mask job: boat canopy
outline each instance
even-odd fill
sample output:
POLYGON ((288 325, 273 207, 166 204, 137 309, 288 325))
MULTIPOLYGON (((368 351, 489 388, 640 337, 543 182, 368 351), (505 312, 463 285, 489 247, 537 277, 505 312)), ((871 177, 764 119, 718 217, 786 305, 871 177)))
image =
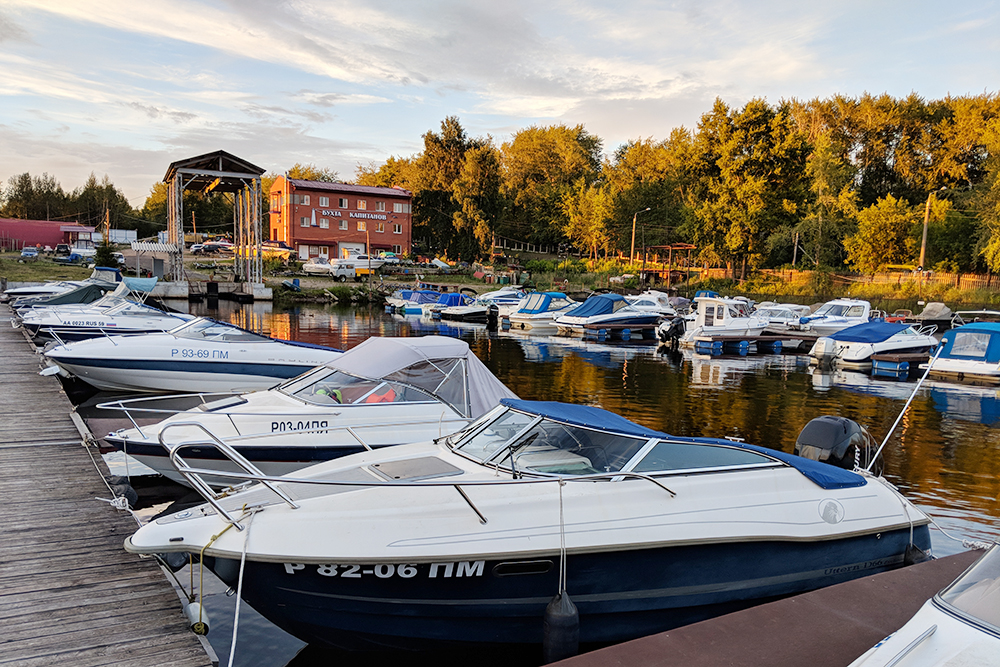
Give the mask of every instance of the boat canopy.
POLYGON ((457 292, 451 292, 449 293, 444 293, 439 295, 436 302, 437 303, 447 307, 451 307, 467 305, 471 300, 470 298, 457 292))
POLYGON ((565 313, 566 316, 586 318, 601 315, 613 313, 628 305, 627 301, 623 296, 611 293, 612 294, 600 294, 591 296, 581 305, 565 313))
POLYGON ((843 342, 874 343, 883 342, 900 332, 910 328, 909 324, 889 322, 879 319, 846 328, 829 336, 832 339, 843 342))
POLYGON ((101 282, 116 283, 122 281, 122 276, 120 270, 116 268, 100 266, 94 268, 91 275, 87 280, 94 282, 101 282))
POLYGON ((408 296, 403 297, 408 303, 415 304, 424 304, 437 302, 442 293, 434 290, 411 290, 408 296))
POLYGON ((49 306, 67 304, 88 304, 96 302, 112 289, 111 283, 87 282, 67 291, 58 293, 52 296, 35 298, 30 300, 30 306, 49 306))
POLYGON ((562 300, 564 303, 556 305, 562 307, 569 303, 568 299, 564 293, 558 292, 546 292, 542 293, 535 293, 528 296, 524 306, 517 311, 518 314, 538 314, 548 312, 551 308, 552 302, 562 300))
POLYGON ((135 293, 150 293, 155 287, 159 278, 154 277, 150 278, 144 278, 124 277, 123 280, 129 290, 135 293))
POLYGON ((779 451, 742 442, 710 438, 691 438, 677 437, 641 426, 618 415, 595 407, 554 402, 530 401, 518 399, 503 399, 501 404, 516 411, 594 430, 647 439, 654 438, 680 443, 717 445, 755 452, 780 461, 794 468, 821 488, 828 489, 857 487, 866 485, 865 478, 856 473, 835 466, 779 451))
POLYGON ((944 333, 942 340, 944 347, 941 357, 948 358, 970 359, 990 363, 1000 363, 1000 323, 990 322, 976 322, 952 329, 944 333))
POLYGON ((297 395, 306 387, 322 381, 337 370, 352 376, 400 383, 417 388, 452 406, 455 410, 466 417, 477 418, 492 409, 504 398, 517 398, 475 355, 465 341, 443 336, 425 336, 411 338, 372 337, 319 368, 280 386, 283 392, 297 395))

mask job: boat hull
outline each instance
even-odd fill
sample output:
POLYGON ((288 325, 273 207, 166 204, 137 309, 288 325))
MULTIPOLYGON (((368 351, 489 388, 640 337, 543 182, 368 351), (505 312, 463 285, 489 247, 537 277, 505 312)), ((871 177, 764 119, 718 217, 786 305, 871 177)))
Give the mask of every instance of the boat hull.
MULTIPOLYGON (((468 644, 541 644, 544 612, 558 586, 559 560, 557 552, 523 561, 505 561, 491 558, 475 561, 355 565, 247 562, 243 588, 245 600, 272 622, 306 642, 357 650, 391 648, 430 650, 468 644)), ((902 566, 910 533, 909 528, 824 541, 770 541, 728 542, 574 554, 567 558, 567 592, 580 611, 580 642, 586 644, 619 642, 684 625, 773 599, 826 586, 902 566)), ((237 585, 239 560, 212 558, 205 561, 227 584, 237 585)), ((918 547, 929 550, 929 534, 926 525, 914 529, 914 540, 918 547)))

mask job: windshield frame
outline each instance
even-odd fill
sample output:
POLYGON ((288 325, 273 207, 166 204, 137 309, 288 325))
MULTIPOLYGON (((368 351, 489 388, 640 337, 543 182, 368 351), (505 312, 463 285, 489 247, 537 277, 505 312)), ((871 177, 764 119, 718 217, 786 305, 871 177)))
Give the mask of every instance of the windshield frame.
MULTIPOLYGON (((976 585, 981 579, 969 581, 971 576, 988 568, 992 568, 992 571, 1000 571, 1000 543, 995 543, 961 575, 953 582, 936 594, 932 599, 932 603, 945 613, 993 637, 1000 638, 1000 626, 980 617, 953 604, 946 597, 959 591, 955 590, 965 584, 976 585)), ((967 586, 961 590, 967 590, 972 586, 967 586)), ((994 580, 1000 579, 1000 575, 994 580)))

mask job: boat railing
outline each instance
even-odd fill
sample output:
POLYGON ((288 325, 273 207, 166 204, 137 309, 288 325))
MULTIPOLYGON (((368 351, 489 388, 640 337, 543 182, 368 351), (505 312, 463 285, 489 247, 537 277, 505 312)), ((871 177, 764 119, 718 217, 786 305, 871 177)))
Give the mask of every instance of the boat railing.
POLYGON ((140 413, 174 415, 184 412, 200 405, 206 405, 209 398, 216 400, 227 397, 239 396, 238 392, 205 392, 203 393, 191 393, 160 395, 118 400, 97 404, 95 408, 103 410, 116 410, 124 412, 132 425, 137 430, 143 438, 147 437, 134 417, 132 413, 140 413), (165 408, 147 407, 140 405, 131 405, 159 401, 182 400, 197 401, 196 405, 187 402, 184 407, 172 408, 165 408))
MULTIPOLYGON (((317 433, 327 434, 340 431, 348 433, 363 447, 370 450, 372 446, 357 434, 359 429, 364 428, 370 429, 401 428, 436 424, 442 428, 439 436, 454 432, 453 425, 464 426, 470 423, 470 419, 459 416, 449 417, 445 408, 440 416, 417 420, 412 419, 397 422, 385 421, 363 426, 327 425, 284 431, 264 431, 224 437, 226 441, 232 443, 246 443, 254 440, 287 436, 298 436, 317 433), (444 426, 450 427, 445 433, 444 426)), ((234 397, 240 395, 232 393, 182 394, 119 400, 96 405, 97 409, 117 410, 125 412, 130 422, 143 438, 149 438, 130 412, 143 413, 177 415, 193 409, 189 402, 185 408, 157 408, 126 406, 125 403, 175 399, 198 399, 201 405, 207 405, 206 397, 234 397)), ((343 414, 339 411, 310 414, 302 413, 290 416, 288 410, 273 412, 255 410, 251 413, 231 412, 223 408, 199 414, 199 416, 214 415, 227 418, 234 429, 239 430, 231 417, 235 415, 269 418, 274 417, 286 422, 292 419, 303 422, 314 422, 343 414)), ((364 407, 369 404, 348 405, 338 406, 348 410, 358 407, 364 407)), ((441 405, 428 401, 428 405, 441 405)))
MULTIPOLYGON (((284 490, 281 486, 302 485, 363 488, 368 487, 453 487, 477 516, 481 524, 488 524, 488 518, 474 503, 465 491, 464 487, 489 486, 500 484, 562 484, 574 482, 616 481, 624 479, 644 480, 661 489, 673 497, 677 494, 651 474, 618 471, 583 475, 526 477, 513 475, 509 478, 470 479, 460 482, 439 479, 367 481, 271 475, 266 475, 232 447, 212 434, 198 422, 179 422, 166 427, 160 434, 160 444, 170 451, 170 461, 175 468, 226 522, 243 531, 243 526, 220 501, 236 492, 245 490, 249 484, 259 483, 276 495, 280 501, 292 509, 298 509, 299 505, 284 490), (185 460, 181 453, 186 448, 205 445, 205 443, 187 443, 171 445, 166 442, 163 433, 171 427, 196 427, 205 431, 219 452, 240 468, 243 472, 232 472, 194 467, 185 460), (233 480, 234 484, 216 492, 205 480, 206 476, 233 480)), ((241 512, 252 508, 247 505, 242 505, 241 512)), ((269 504, 257 503, 254 508, 269 504)))

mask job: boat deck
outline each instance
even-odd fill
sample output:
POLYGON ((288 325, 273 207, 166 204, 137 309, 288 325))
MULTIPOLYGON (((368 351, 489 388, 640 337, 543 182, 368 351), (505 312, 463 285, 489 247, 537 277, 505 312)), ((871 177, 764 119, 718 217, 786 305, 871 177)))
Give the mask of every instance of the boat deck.
POLYGON ((971 551, 836 585, 584 654, 555 664, 567 667, 605 667, 623 665, 631 667, 797 667, 844 667, 907 622, 927 600, 950 583, 981 555, 983 551, 971 551))
POLYGON ((0 425, 0 491, 7 508, 0 520, 0 624, 3 628, 0 665, 137 666, 205 667, 218 663, 207 644, 189 630, 178 596, 155 561, 125 553, 121 543, 136 527, 135 519, 96 498, 112 498, 101 476, 108 472, 94 446, 84 446, 71 407, 56 378, 38 376, 39 358, 20 331, 9 325, 10 308, 0 305, 0 353, 4 360, 0 373, 0 413, 6 417, 0 425))

